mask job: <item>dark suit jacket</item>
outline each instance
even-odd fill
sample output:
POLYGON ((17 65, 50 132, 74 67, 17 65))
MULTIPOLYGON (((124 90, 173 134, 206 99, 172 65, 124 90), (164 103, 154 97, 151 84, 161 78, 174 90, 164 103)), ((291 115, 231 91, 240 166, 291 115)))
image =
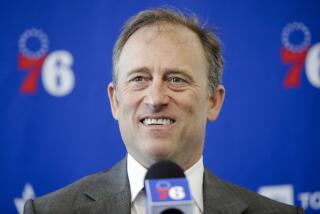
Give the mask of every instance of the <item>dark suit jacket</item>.
MULTIPOLYGON (((98 173, 84 178, 64 188, 57 191, 36 199, 26 201, 24 212, 26 214, 45 214, 49 213, 56 214, 100 214, 104 213, 109 214, 130 214, 131 202, 130 188, 127 173, 126 164, 126 160, 122 160, 109 171, 98 173)), ((223 181, 213 175, 205 168, 204 177, 204 186, 203 190, 204 206, 204 214, 284 214, 303 213, 303 210, 268 199, 250 191, 229 183, 223 181)))

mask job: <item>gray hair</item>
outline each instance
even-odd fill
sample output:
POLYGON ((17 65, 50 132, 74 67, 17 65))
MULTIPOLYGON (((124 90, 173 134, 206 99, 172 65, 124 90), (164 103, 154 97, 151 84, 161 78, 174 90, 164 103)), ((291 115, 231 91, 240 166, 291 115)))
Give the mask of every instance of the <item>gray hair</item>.
POLYGON ((187 15, 176 9, 170 8, 165 8, 162 7, 158 8, 150 9, 142 11, 128 19, 124 25, 122 29, 121 33, 116 42, 113 49, 113 71, 112 75, 114 87, 117 87, 118 80, 117 73, 117 65, 121 53, 125 44, 131 36, 139 29, 143 27, 148 26, 159 23, 165 23, 185 26, 197 35, 204 49, 206 59, 208 63, 208 82, 209 92, 211 92, 221 83, 223 64, 223 59, 221 51, 221 46, 220 41, 216 34, 214 30, 204 27, 199 24, 199 20, 195 14, 187 15))

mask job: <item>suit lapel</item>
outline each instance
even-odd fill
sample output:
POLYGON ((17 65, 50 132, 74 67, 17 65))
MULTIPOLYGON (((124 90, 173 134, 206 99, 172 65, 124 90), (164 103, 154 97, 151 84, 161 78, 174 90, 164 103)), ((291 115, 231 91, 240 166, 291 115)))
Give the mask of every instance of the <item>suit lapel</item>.
POLYGON ((109 214, 130 214, 131 206, 131 196, 126 166, 126 159, 124 159, 115 166, 108 172, 104 172, 103 176, 87 188, 83 193, 90 201, 79 206, 76 211, 77 214, 89 214, 91 213, 100 214, 104 213, 109 214))
POLYGON ((233 194, 222 181, 213 175, 205 168, 204 177, 204 185, 203 189, 204 199, 204 214, 241 214, 248 206, 247 204, 233 194))
POLYGON ((102 199, 95 201, 94 201, 89 204, 82 206, 79 207, 76 211, 77 214, 117 214, 121 213, 126 214, 130 214, 130 193, 128 197, 127 192, 119 192, 111 197, 102 199))

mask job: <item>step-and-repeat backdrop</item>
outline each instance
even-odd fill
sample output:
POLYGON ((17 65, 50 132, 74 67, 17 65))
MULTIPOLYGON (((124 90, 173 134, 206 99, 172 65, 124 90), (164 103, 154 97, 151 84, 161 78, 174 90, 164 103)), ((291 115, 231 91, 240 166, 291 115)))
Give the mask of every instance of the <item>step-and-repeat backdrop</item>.
POLYGON ((295 1, 289 0, 249 1, 230 1, 193 0, 179 1, 144 0, 119 0, 115 1, 95 0, 72 1, 56 0, 2 0, 0 4, 0 197, 0 213, 21 213, 25 200, 42 195, 64 186, 86 175, 109 168, 126 155, 116 122, 112 117, 107 97, 106 86, 111 80, 111 64, 112 48, 124 21, 130 16, 143 9, 156 6, 169 5, 198 14, 203 22, 216 27, 224 45, 225 66, 223 83, 226 89, 226 99, 221 115, 216 122, 208 124, 204 159, 207 166, 222 178, 283 202, 303 207, 307 213, 320 213, 320 17, 318 0, 295 1))

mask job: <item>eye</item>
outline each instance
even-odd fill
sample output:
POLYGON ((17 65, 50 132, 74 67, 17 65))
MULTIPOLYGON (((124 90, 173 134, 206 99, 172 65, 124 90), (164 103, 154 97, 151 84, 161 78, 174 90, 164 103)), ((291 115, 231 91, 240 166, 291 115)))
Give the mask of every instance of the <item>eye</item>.
POLYGON ((179 86, 183 86, 183 85, 187 84, 187 81, 184 79, 180 77, 172 76, 174 77, 169 77, 168 80, 171 84, 179 86))
POLYGON ((169 76, 167 79, 170 89, 171 88, 175 90, 180 89, 178 90, 183 89, 188 85, 188 81, 184 78, 179 76, 169 76))
POLYGON ((182 78, 176 77, 170 77, 169 80, 170 82, 175 83, 181 83, 185 82, 182 78))
POLYGON ((137 76, 133 78, 129 81, 132 82, 140 82, 146 79, 145 77, 141 76, 137 76))
POLYGON ((143 89, 148 86, 149 80, 150 78, 148 76, 140 75, 136 75, 129 79, 128 84, 131 88, 131 89, 135 90, 139 90, 143 89))

